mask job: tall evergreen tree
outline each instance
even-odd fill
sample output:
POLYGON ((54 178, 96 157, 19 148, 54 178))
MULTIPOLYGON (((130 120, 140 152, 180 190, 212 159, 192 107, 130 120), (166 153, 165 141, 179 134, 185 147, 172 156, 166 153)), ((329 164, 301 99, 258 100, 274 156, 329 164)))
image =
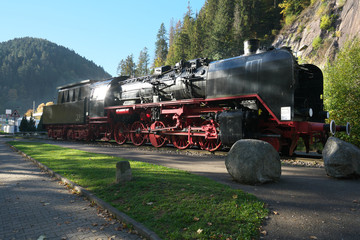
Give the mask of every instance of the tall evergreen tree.
POLYGON ((197 16, 196 20, 192 22, 192 30, 190 35, 191 47, 189 57, 191 59, 202 57, 204 57, 203 53, 204 49, 204 41, 205 35, 202 26, 201 21, 202 21, 201 17, 197 16))
POLYGON ((172 28, 172 32, 171 33, 172 37, 171 44, 169 47, 168 54, 166 60, 166 64, 169 65, 173 65, 185 57, 184 56, 183 50, 181 44, 180 38, 180 34, 182 30, 182 25, 181 21, 178 21, 175 27, 172 28))
POLYGON ((208 53, 210 57, 216 59, 220 59, 225 58, 231 56, 231 50, 233 37, 232 34, 233 18, 234 0, 224 0, 219 2, 219 7, 216 13, 213 24, 213 28, 210 34, 210 40, 208 48, 208 53))
POLYGON ((32 131, 30 132, 36 131, 36 123, 32 115, 31 116, 28 122, 28 131, 32 131))
POLYGON ((24 132, 28 131, 29 127, 29 124, 27 120, 25 115, 24 115, 20 123, 19 130, 20 132, 24 132))
POLYGON ((128 76, 133 77, 135 76, 136 65, 133 59, 133 54, 129 54, 125 60, 122 59, 118 65, 117 71, 118 75, 124 76, 128 76))
POLYGON ((148 50, 145 46, 144 49, 140 52, 138 61, 136 71, 136 76, 141 76, 148 75, 149 73, 149 57, 148 50))
POLYGON ((154 67, 158 67, 164 65, 165 65, 166 59, 168 52, 168 45, 167 40, 168 40, 166 36, 166 31, 164 23, 162 23, 157 34, 157 40, 155 44, 155 52, 154 67))

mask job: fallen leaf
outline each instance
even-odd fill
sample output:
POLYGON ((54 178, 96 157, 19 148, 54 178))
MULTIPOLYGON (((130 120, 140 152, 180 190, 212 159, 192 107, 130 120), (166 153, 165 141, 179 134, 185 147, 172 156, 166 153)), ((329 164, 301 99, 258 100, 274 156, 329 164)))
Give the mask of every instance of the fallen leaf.
POLYGON ((232 199, 237 199, 238 198, 238 194, 237 196, 236 194, 232 196, 234 198, 232 199))
POLYGON ((98 226, 98 223, 93 223, 92 226, 98 226))
POLYGON ((210 222, 207 223, 208 226, 212 226, 212 223, 210 222))
POLYGON ((193 219, 194 221, 198 221, 201 220, 197 217, 194 217, 193 219))
POLYGON ((319 239, 315 236, 310 236, 310 239, 319 239))
POLYGON ((201 234, 203 231, 203 229, 198 229, 197 232, 199 234, 201 234))
POLYGON ((261 231, 260 233, 265 236, 266 234, 267 236, 267 231, 265 230, 261 231))
POLYGON ((279 215, 279 214, 277 211, 273 211, 274 216, 275 215, 279 215))
POLYGON ((122 231, 123 228, 120 226, 119 226, 115 228, 115 231, 122 231))

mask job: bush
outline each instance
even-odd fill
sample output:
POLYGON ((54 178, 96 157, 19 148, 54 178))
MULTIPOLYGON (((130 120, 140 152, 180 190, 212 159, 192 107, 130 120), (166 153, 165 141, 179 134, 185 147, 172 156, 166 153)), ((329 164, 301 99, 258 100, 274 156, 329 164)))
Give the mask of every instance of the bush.
POLYGON ((325 15, 321 17, 320 24, 320 29, 324 30, 328 30, 326 29, 330 28, 331 24, 331 20, 329 15, 325 15))
POLYGON ((352 41, 348 41, 338 55, 336 60, 332 63, 328 63, 324 71, 325 78, 324 87, 324 99, 325 107, 330 113, 331 119, 335 120, 337 124, 345 125, 348 121, 352 126, 352 132, 350 136, 343 134, 339 135, 339 137, 360 147, 360 112, 358 104, 360 97, 360 39, 356 39, 352 41))
POLYGON ((321 17, 320 25, 320 29, 323 30, 327 30, 331 31, 331 28, 334 32, 334 28, 331 26, 334 24, 336 17, 335 15, 330 15, 332 16, 326 15, 325 15, 321 17))
POLYGON ((315 38, 312 43, 312 46, 315 51, 319 49, 321 46, 323 42, 323 39, 319 36, 315 38))

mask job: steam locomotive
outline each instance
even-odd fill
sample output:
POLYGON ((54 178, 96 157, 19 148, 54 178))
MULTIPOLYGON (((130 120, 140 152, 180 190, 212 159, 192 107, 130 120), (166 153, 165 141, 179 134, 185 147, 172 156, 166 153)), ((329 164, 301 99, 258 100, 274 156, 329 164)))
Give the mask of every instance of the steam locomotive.
POLYGON ((325 119, 329 118, 329 114, 323 110, 323 74, 317 66, 310 64, 299 64, 289 48, 277 49, 273 48, 258 50, 259 42, 255 40, 245 41, 245 55, 217 61, 210 61, 205 58, 194 59, 189 61, 181 61, 172 67, 166 66, 155 68, 154 74, 136 78, 121 76, 103 80, 87 80, 59 87, 57 104, 44 108, 43 123, 47 130, 49 137, 76 140, 114 140, 120 145, 130 140, 134 145, 141 145, 149 142, 155 147, 161 147, 166 144, 172 144, 179 149, 185 149, 191 146, 197 146, 204 150, 215 151, 223 146, 229 147, 239 139, 260 139, 268 142, 279 152, 286 155, 292 155, 301 137, 308 152, 314 142, 325 143, 330 133, 337 131, 346 131, 350 134, 350 125, 338 126, 332 120, 330 124, 325 124, 325 119))

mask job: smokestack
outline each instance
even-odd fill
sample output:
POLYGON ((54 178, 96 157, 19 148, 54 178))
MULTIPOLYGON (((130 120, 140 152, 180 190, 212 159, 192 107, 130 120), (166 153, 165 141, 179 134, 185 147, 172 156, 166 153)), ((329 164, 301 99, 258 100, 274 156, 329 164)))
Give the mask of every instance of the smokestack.
POLYGON ((258 50, 260 45, 260 41, 257 39, 248 39, 250 40, 245 40, 244 43, 244 55, 248 55, 255 54, 257 50, 258 50))

